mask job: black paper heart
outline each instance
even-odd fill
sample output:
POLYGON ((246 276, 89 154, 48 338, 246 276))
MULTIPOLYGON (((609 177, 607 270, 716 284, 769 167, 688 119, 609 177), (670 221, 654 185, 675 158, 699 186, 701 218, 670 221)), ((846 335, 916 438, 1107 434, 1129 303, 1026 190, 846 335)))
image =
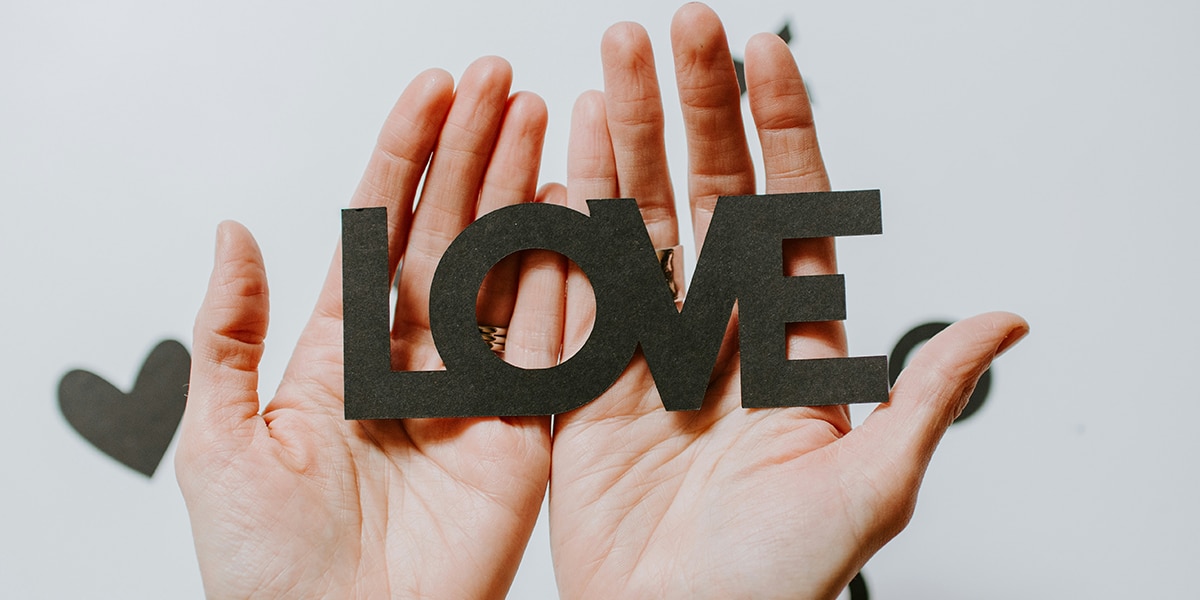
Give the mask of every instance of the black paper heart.
POLYGON ((99 376, 85 370, 73 370, 64 375, 59 384, 59 407, 68 423, 83 437, 98 449, 130 468, 149 477, 153 475, 174 436, 183 413, 190 370, 190 353, 177 341, 167 340, 158 344, 146 359, 130 393, 124 393, 99 376))

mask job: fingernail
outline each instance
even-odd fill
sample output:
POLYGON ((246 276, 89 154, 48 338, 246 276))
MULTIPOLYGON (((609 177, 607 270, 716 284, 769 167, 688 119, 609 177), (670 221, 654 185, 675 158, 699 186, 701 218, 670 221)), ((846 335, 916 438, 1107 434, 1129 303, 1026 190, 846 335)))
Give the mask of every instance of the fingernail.
POLYGON ((230 222, 226 220, 219 223, 216 232, 214 246, 214 266, 220 265, 225 247, 228 245, 228 240, 231 234, 229 229, 231 226, 230 222))
POLYGON ((998 346, 994 357, 997 358, 1014 346, 1028 334, 1030 330, 1028 324, 1024 324, 1012 330, 998 346))

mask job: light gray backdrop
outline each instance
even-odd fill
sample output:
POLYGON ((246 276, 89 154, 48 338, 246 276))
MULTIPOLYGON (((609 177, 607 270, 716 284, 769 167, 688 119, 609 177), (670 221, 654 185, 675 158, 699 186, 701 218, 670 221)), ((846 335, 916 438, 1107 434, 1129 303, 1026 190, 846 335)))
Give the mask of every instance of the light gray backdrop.
MULTIPOLYGON (((1197 195, 1200 5, 1188 2, 810 2, 715 0, 735 49, 754 33, 790 22, 796 56, 811 85, 821 140, 836 189, 882 188, 885 236, 841 241, 841 270, 847 274, 852 353, 883 354, 915 324, 996 309, 1015 310, 1030 319, 1034 334, 996 366, 990 399, 976 416, 952 428, 931 465, 913 525, 865 567, 873 599, 1193 597, 1198 591, 1190 571, 1198 546, 1197 403, 1197 195)), ((0 4, 0 353, 0 473, 0 597, 188 598, 203 595, 170 453, 151 480, 98 453, 65 423, 55 403, 58 378, 72 367, 89 368, 126 390, 154 342, 171 337, 187 343, 210 265, 214 229, 221 219, 236 218, 257 234, 271 276, 273 315, 261 386, 273 390, 321 283, 339 228, 338 210, 350 196, 384 116, 408 79, 429 65, 459 73, 476 55, 500 54, 515 64, 515 86, 540 92, 552 111, 543 178, 563 180, 569 108, 578 92, 601 84, 597 45, 605 27, 622 19, 645 23, 659 49, 676 190, 685 191, 683 139, 671 82, 667 32, 673 1, 370 2, 304 4, 277 1, 5 0, 0 4)), ((511 595, 514 599, 555 597, 543 517, 511 595)))

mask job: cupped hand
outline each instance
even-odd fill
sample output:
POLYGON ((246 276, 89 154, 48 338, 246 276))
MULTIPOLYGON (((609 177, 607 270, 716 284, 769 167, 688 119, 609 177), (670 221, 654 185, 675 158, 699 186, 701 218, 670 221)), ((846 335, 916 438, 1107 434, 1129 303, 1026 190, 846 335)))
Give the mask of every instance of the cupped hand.
MULTIPOLYGON (((847 407, 741 409, 735 314, 731 319, 701 411, 673 413, 664 411, 644 360, 638 357, 604 396, 555 420, 550 498, 551 540, 560 593, 567 598, 833 598, 871 556, 908 523, 925 468, 942 434, 967 401, 979 376, 996 356, 1028 332, 1025 322, 1011 313, 988 313, 957 323, 927 343, 896 382, 888 403, 879 406, 862 425, 852 430, 847 407)), ((581 96, 572 121, 567 192, 569 205, 585 212, 587 198, 636 197, 655 248, 677 245, 678 231, 663 139, 663 115, 652 51, 644 29, 621 23, 608 30, 602 43, 605 90, 581 96)), ((688 146, 688 195, 697 244, 701 246, 718 196, 756 194, 755 174, 742 120, 740 91, 721 22, 708 7, 692 3, 679 10, 671 27, 675 66, 688 146)), ((751 39, 745 54, 749 104, 762 149, 766 194, 830 190, 805 88, 788 46, 775 36, 764 34, 751 39)), ((787 353, 793 359, 847 356, 842 323, 789 324, 787 353)), ((784 246, 787 275, 827 274, 837 272, 832 239, 790 241, 784 246)), ((592 309, 585 277, 574 269, 567 278, 568 308, 564 344, 567 354, 585 342, 592 309)))
MULTIPOLYGON (((504 597, 514 575, 546 489, 550 457, 549 418, 348 421, 343 418, 342 311, 340 258, 336 256, 313 314, 302 335, 274 398, 260 411, 258 369, 268 322, 267 282, 261 256, 251 235, 237 223, 224 223, 218 231, 216 257, 208 291, 196 321, 191 385, 176 458, 177 475, 190 515, 204 586, 209 597, 460 598, 504 597)), ((534 199, 547 113, 541 99, 525 92, 509 96, 512 69, 501 59, 484 58, 469 66, 455 90, 448 73, 424 72, 405 90, 388 119, 350 206, 388 206, 391 268, 401 273, 391 347, 395 369, 429 370, 441 367, 428 329, 428 293, 436 262, 450 241, 478 215, 501 206, 534 199), (421 200, 412 207, 423 177, 421 200)), ((532 256, 524 263, 494 268, 480 296, 480 321, 509 327, 508 360, 529 367, 551 366, 560 354, 564 263, 544 256, 532 256)), ((560 187, 547 189, 539 199, 565 201, 560 187)))

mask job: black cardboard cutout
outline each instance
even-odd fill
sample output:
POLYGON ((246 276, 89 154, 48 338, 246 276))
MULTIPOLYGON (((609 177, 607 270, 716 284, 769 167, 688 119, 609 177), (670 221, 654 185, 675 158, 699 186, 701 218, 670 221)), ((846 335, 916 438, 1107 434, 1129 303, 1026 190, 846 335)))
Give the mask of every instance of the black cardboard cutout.
POLYGON ((588 200, 591 217, 561 206, 528 203, 492 211, 467 227, 449 247, 439 263, 432 283, 429 309, 432 334, 446 371, 392 372, 390 362, 388 253, 385 208, 343 210, 343 285, 345 364, 345 417, 351 419, 540 415, 561 413, 586 404, 610 387, 641 346, 666 410, 700 409, 735 299, 739 304, 743 407, 808 406, 887 401, 886 356, 788 361, 785 354, 785 323, 845 319, 844 283, 841 276, 783 277, 782 244, 785 239, 880 234, 882 230, 878 191, 727 197, 719 198, 686 302, 678 312, 634 199, 588 200), (480 338, 475 309, 477 293, 486 273, 505 256, 529 248, 559 252, 574 261, 588 276, 597 302, 591 337, 575 355, 556 367, 523 370, 499 359, 480 338))
POLYGON ((148 477, 152 476, 173 439, 184 411, 190 368, 190 356, 186 348, 177 341, 167 340, 158 344, 147 357, 130 392, 126 394, 99 376, 84 370, 69 371, 60 381, 58 395, 60 409, 67 422, 84 438, 97 448, 126 466, 148 477))

